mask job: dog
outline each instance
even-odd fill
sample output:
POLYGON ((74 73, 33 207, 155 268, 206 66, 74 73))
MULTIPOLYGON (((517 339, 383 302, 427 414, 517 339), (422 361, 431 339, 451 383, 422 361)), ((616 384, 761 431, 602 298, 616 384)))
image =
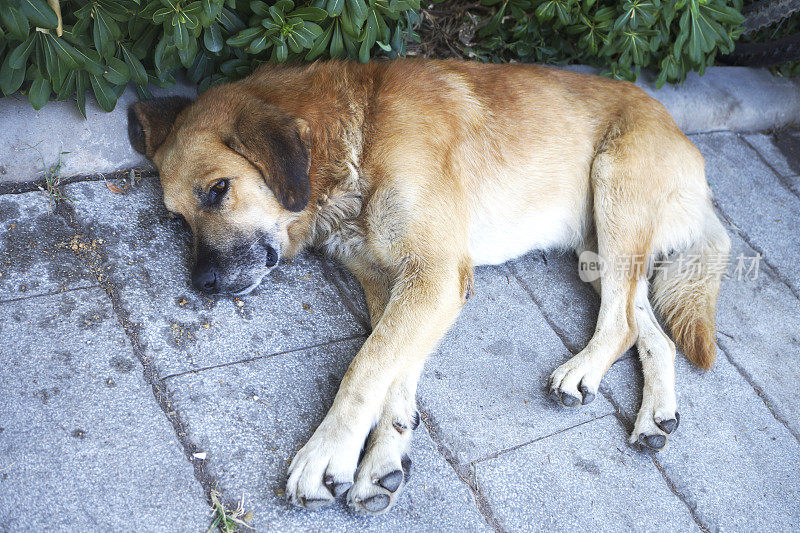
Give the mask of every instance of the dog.
POLYGON ((605 266, 593 284, 602 298, 596 329, 586 348, 553 371, 549 384, 550 396, 568 408, 593 401, 605 371, 631 346, 637 346, 644 374, 643 400, 630 440, 644 448, 661 449, 679 422, 675 392, 675 344, 662 329, 652 310, 657 310, 686 356, 701 368, 710 368, 715 358, 715 314, 721 274, 715 264, 726 261, 731 242, 714 211, 701 154, 676 125, 664 107, 633 84, 536 65, 497 65, 451 60, 400 59, 362 64, 340 61, 285 66, 264 65, 247 78, 207 90, 193 101, 175 96, 139 102, 128 108, 129 138, 134 148, 152 160, 159 171, 166 209, 184 218, 193 231, 195 260, 191 283, 203 293, 248 294, 278 262, 312 246, 348 267, 363 287, 373 330, 348 368, 326 417, 289 465, 286 494, 295 505, 312 510, 328 505, 344 493, 353 510, 375 514, 391 509, 405 483, 410 432, 419 422, 414 393, 425 361, 454 322, 472 292, 474 266, 502 263, 532 250, 558 249, 597 254, 605 266))

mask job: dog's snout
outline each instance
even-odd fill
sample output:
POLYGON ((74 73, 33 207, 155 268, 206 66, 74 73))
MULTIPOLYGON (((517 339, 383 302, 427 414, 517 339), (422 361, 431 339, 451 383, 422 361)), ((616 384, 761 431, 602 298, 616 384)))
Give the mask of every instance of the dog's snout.
POLYGON ((197 264, 192 274, 192 280, 194 287, 202 292, 211 293, 218 291, 219 279, 217 271, 211 264, 197 264))
POLYGON ((275 266, 277 264, 279 257, 277 250, 271 246, 267 245, 266 248, 266 266, 270 268, 275 266))

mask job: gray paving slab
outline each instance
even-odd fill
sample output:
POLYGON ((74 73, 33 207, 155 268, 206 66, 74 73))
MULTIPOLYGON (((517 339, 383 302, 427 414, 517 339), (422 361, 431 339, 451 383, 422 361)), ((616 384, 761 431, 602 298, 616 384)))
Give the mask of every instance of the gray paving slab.
MULTIPOLYGON (((800 443, 781 422, 776 420, 754 390, 721 353, 715 366, 708 372, 700 371, 680 355, 676 362, 676 392, 681 421, 679 427, 657 459, 677 491, 694 510, 700 521, 710 530, 752 531, 759 530, 795 531, 800 526, 800 443)), ((640 404, 642 387, 641 370, 638 360, 632 358, 612 367, 604 380, 604 389, 620 406, 632 422, 640 404)))
POLYGON ((231 497, 240 498, 244 493, 247 508, 253 511, 255 528, 260 531, 480 531, 489 529, 477 508, 468 487, 460 481, 451 467, 438 452, 423 424, 415 433, 410 455, 413 461, 411 481, 397 506, 390 512, 379 517, 367 518, 352 514, 341 501, 324 510, 311 512, 295 509, 287 502, 284 494, 286 471, 294 453, 309 438, 331 404, 341 378, 363 341, 347 341, 328 346, 175 377, 165 380, 173 396, 173 404, 181 412, 191 439, 208 454, 206 468, 218 478, 220 487, 231 497))
MULTIPOLYGON (((577 256, 572 252, 551 251, 546 253, 529 253, 509 263, 513 274, 525 288, 531 298, 536 302, 550 325, 558 334, 571 353, 576 354, 584 348, 593 335, 599 310, 600 299, 593 287, 579 279, 577 256)), ((633 356, 633 350, 629 350, 621 358, 633 356)))
POLYGON ((71 248, 74 243, 75 232, 71 230, 61 217, 54 213, 47 195, 39 191, 22 194, 0 195, 0 300, 5 300, 96 285, 96 281, 71 248))
POLYGON ((733 225, 746 235, 749 241, 794 289, 796 293, 800 293, 800 264, 797 260, 797 251, 800 247, 800 198, 792 193, 760 158, 756 152, 735 134, 719 133, 712 135, 698 135, 691 138, 705 156, 707 177, 719 208, 733 225))
POLYGON ((767 133, 757 133, 743 134, 742 138, 761 154, 768 164, 783 177, 788 177, 800 175, 800 130, 786 129, 767 133))
POLYGON ((0 526, 1 531, 205 531, 209 523, 209 506, 169 422, 158 406, 142 376, 142 370, 103 290, 94 288, 0 304, 0 397, 0 526))
POLYGON ((547 396, 546 385, 552 371, 568 358, 568 353, 558 336, 553 332, 539 309, 516 279, 504 267, 481 267, 475 271, 474 294, 465 306, 458 320, 426 365, 418 393, 418 403, 437 423, 443 442, 461 463, 467 463, 528 442, 611 412, 613 408, 601 398, 589 405, 571 410, 560 409, 547 396))
POLYGON ((762 265, 755 279, 753 275, 739 275, 734 271, 737 257, 753 258, 756 254, 732 229, 728 227, 728 232, 732 237, 732 249, 731 254, 734 259, 728 279, 723 280, 718 303, 717 323, 719 344, 730 358, 765 396, 773 409, 788 425, 796 435, 800 435, 800 397, 797 392, 800 381, 800 367, 797 363, 800 352, 800 301, 768 267, 762 265))
POLYGON ((170 219, 162 204, 160 187, 156 179, 145 179, 125 194, 114 193, 101 182, 86 182, 70 185, 66 189, 75 200, 72 205, 74 221, 86 229, 87 238, 104 241, 99 267, 113 285, 123 306, 130 314, 130 322, 139 326, 139 340, 162 377, 199 368, 233 362, 365 333, 367 327, 352 313, 334 285, 326 277, 326 270, 339 268, 307 253, 289 264, 282 264, 266 278, 253 294, 238 298, 228 296, 210 297, 202 296, 190 286, 189 274, 192 257, 190 232, 178 221, 170 219))
MULTIPOLYGON (((150 166, 145 158, 133 150, 127 139, 127 107, 138 99, 135 90, 128 88, 120 98, 113 112, 107 113, 99 108, 93 98, 87 98, 86 120, 80 115, 74 101, 49 102, 42 110, 36 111, 30 106, 27 97, 17 94, 0 99, 0 130, 3 134, 0 138, 0 183, 10 183, 30 181, 40 178, 42 170, 58 161, 60 152, 69 152, 62 157, 62 176, 105 173, 136 166, 150 166)), ((182 83, 168 89, 151 88, 154 95, 175 94, 190 96, 196 95, 195 88, 182 83)))
POLYGON ((648 456, 632 451, 621 443, 626 433, 613 415, 608 415, 475 465, 477 482, 490 504, 496 518, 505 530, 514 531, 693 531, 700 530, 685 505, 670 489, 667 483, 648 456))

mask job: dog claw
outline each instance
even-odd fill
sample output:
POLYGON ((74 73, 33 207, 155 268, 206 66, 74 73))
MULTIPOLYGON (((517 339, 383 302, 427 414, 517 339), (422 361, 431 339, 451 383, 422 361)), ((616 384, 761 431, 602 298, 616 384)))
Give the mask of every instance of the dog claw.
POLYGON ((592 402, 595 398, 595 393, 590 392, 588 388, 581 383, 580 390, 583 396, 583 400, 582 402, 584 406, 592 402))
POLYGON ((666 436, 662 435, 647 435, 643 433, 640 434, 638 439, 639 443, 653 450, 657 451, 662 449, 666 444, 666 436))
POLYGON ((400 486, 403 481, 403 472, 400 470, 394 470, 384 476, 378 480, 378 484, 390 492, 395 492, 400 486))
POLYGON ((574 407, 581 404, 581 400, 577 398, 566 393, 562 392, 561 396, 561 400, 564 405, 568 407, 574 407))
POLYGON ((362 506, 366 509, 371 512, 380 512, 386 509, 390 503, 390 499, 388 495, 384 494, 378 494, 360 502, 362 506))
POLYGON ((678 420, 679 415, 676 414, 676 419, 671 419, 661 422, 656 421, 657 426, 665 432, 665 433, 670 434, 677 429, 679 423, 678 420))
POLYGON ((347 492, 353 484, 352 482, 336 482, 332 475, 326 475, 324 479, 324 483, 333 496, 337 498, 347 492))
POLYGON ((331 500, 326 499, 312 498, 314 499, 303 497, 302 500, 303 507, 307 509, 312 511, 317 510, 330 504, 331 500))
POLYGON ((420 415, 418 411, 415 411, 411 422, 411 428, 412 430, 416 430, 420 423, 420 415))

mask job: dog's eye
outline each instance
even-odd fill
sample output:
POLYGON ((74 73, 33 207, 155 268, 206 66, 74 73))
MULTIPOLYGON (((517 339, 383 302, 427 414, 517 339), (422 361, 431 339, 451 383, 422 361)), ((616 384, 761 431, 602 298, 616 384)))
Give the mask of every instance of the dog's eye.
POLYGON ((209 203, 212 205, 219 203, 227 191, 229 186, 229 179, 220 179, 212 185, 209 191, 209 203))

